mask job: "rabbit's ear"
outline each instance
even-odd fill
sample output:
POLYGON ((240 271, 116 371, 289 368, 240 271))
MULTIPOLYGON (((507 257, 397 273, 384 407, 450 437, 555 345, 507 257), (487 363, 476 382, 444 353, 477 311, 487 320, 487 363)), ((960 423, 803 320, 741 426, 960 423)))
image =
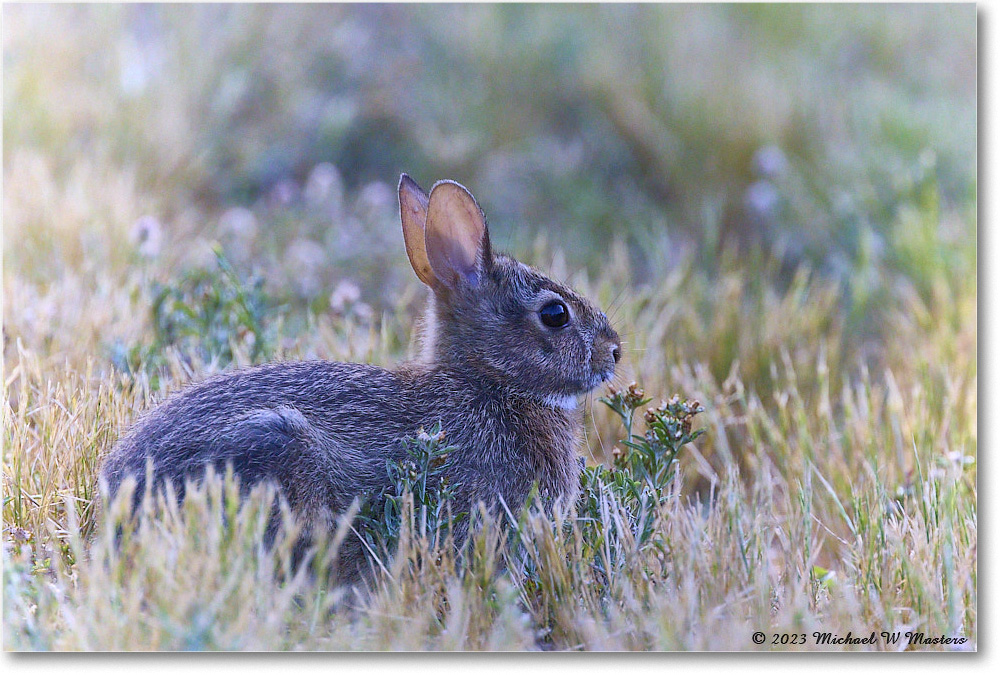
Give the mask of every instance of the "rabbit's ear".
POLYGON ((402 174, 399 182, 398 191, 400 214, 406 252, 415 273, 422 282, 429 286, 433 286, 436 280, 426 252, 424 231, 429 199, 426 193, 406 174, 402 174))
POLYGON ((425 227, 425 245, 427 256, 436 277, 446 287, 453 289, 463 282, 472 287, 478 286, 484 269, 491 261, 490 243, 484 215, 473 197, 466 188, 453 181, 440 181, 431 189, 425 227))

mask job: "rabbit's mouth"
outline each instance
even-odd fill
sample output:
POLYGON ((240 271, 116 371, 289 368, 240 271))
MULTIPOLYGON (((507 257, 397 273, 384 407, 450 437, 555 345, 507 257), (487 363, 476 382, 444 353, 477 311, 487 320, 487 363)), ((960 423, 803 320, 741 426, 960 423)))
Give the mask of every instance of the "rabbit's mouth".
POLYGON ((548 396, 546 400, 553 399, 574 399, 578 396, 584 395, 598 388, 604 383, 613 379, 614 372, 612 370, 598 373, 593 373, 588 377, 570 384, 561 393, 548 396))
POLYGON ((609 369, 602 372, 592 374, 586 387, 586 391, 590 391, 596 389, 604 383, 612 380, 614 376, 614 369, 609 369))

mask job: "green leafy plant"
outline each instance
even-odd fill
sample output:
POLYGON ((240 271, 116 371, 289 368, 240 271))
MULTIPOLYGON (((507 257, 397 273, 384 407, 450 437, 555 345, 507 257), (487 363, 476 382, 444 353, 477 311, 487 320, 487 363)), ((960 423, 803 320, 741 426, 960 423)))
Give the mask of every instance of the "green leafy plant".
POLYGON ((154 281, 151 289, 150 322, 153 336, 151 342, 137 344, 129 348, 117 347, 112 350, 112 361, 122 371, 132 374, 144 368, 154 373, 153 384, 156 389, 155 372, 166 365, 166 351, 172 347, 187 359, 196 356, 205 361, 216 360, 221 367, 234 361, 239 350, 244 349, 253 363, 264 360, 273 353, 275 341, 274 333, 265 316, 277 304, 264 292, 264 279, 256 278, 246 281, 239 276, 217 246, 213 250, 216 260, 216 269, 198 269, 187 272, 174 282, 163 284, 154 281))
POLYGON ((420 429, 415 437, 403 440, 407 456, 401 461, 387 460, 386 469, 391 485, 390 490, 382 495, 368 495, 358 517, 360 532, 370 551, 391 554, 397 549, 401 532, 408 527, 409 532, 428 539, 435 546, 453 533, 457 525, 466 518, 467 514, 453 512, 454 490, 445 474, 448 456, 454 448, 445 444, 445 432, 437 423, 430 432, 420 429))
POLYGON ((579 505, 579 518, 590 538, 596 541, 602 536, 601 493, 610 493, 629 513, 629 524, 640 545, 649 542, 653 533, 653 512, 668 496, 668 487, 675 474, 678 456, 682 448, 702 435, 703 429, 692 430, 693 417, 705 409, 698 401, 691 401, 675 396, 655 408, 648 408, 643 416, 646 424, 645 434, 640 435, 633 433, 636 412, 651 401, 637 384, 633 383, 624 391, 611 388, 608 396, 598 399, 620 417, 626 435, 622 442, 623 448, 614 448, 612 466, 586 467, 581 475, 581 493, 579 505))

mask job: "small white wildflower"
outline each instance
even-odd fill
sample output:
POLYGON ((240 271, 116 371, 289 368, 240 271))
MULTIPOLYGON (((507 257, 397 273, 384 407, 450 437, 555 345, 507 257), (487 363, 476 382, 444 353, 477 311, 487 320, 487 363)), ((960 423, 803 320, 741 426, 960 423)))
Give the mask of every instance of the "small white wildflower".
POLYGON ((142 50, 133 39, 124 39, 118 43, 119 82, 122 93, 129 99, 143 93, 149 81, 150 71, 142 50))
POLYGON ((143 63, 139 60, 127 57, 122 59, 120 70, 120 84, 123 94, 127 97, 131 97, 136 96, 142 93, 146 86, 147 80, 147 73, 143 63))
POLYGON ((219 219, 219 226, 220 230, 241 240, 251 240, 256 236, 257 230, 257 220, 253 212, 246 208, 242 207, 234 207, 226 210, 219 219))
POLYGON ((352 311, 357 317, 363 321, 367 321, 371 319, 374 313, 374 311, 371 306, 363 302, 357 302, 352 307, 352 311))
POLYGON ((302 297, 311 297, 318 293, 322 285, 322 271, 325 267, 327 262, 326 253, 322 246, 308 239, 297 239, 288 246, 285 257, 285 266, 292 278, 295 288, 302 297))
POLYGON ((306 202, 313 206, 317 206, 328 201, 338 204, 342 201, 344 188, 340 172, 333 164, 325 162, 316 165, 309 174, 303 192, 306 202))
POLYGON ((757 150, 753 158, 753 166, 758 175, 767 178, 774 178, 783 174, 787 168, 788 164, 787 160, 782 150, 777 145, 768 145, 757 150))
POLYGON ((299 186, 291 179, 286 178, 278 182, 272 189, 270 195, 272 204, 280 206, 287 206, 294 202, 299 196, 299 186))
POLYGON ((361 291, 357 284, 349 280, 341 280, 335 288, 330 297, 330 307, 334 312, 343 313, 347 307, 353 305, 360 299, 361 291))
POLYGON ((396 196, 394 190, 388 185, 381 181, 375 181, 363 187, 359 196, 359 202, 362 207, 373 210, 379 210, 394 206, 396 202, 396 196))
POLYGON ((965 455, 959 451, 953 451, 947 454, 947 458, 954 463, 961 466, 965 466, 975 462, 975 458, 969 455, 965 455))
POLYGON ((130 231, 130 241, 137 246, 139 254, 148 258, 155 258, 160 254, 162 245, 163 235, 161 223, 155 217, 147 215, 138 219, 133 225, 130 231))
POLYGON ((747 208, 755 215, 762 217, 769 217, 773 215, 777 208, 779 200, 779 195, 777 190, 769 181, 763 180, 755 182, 747 188, 744 197, 744 202, 747 208))

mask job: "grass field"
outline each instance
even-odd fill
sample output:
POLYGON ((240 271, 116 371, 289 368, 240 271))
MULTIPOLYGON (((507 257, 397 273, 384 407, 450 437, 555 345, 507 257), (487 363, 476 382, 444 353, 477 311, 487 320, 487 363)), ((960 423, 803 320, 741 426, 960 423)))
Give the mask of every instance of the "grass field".
MULTIPOLYGON (((977 339, 976 16, 974 7, 353 7, 3 7, 3 585, 5 650, 345 649, 938 650, 977 648, 977 339), (446 176, 468 185, 484 205, 497 244, 575 286, 605 308, 626 342, 618 387, 635 380, 658 403, 676 394, 705 407, 693 420, 705 433, 679 450, 676 470, 650 509, 639 509, 610 484, 600 483, 589 504, 554 520, 535 510, 484 525, 460 558, 446 542, 403 524, 397 547, 367 593, 336 588, 321 571, 336 559, 335 542, 320 542, 311 569, 291 567, 291 539, 261 545, 269 493, 237 501, 231 481, 210 481, 179 506, 151 503, 141 526, 121 526, 122 507, 99 508, 96 479, 100 458, 138 413, 171 391, 220 370, 268 360, 318 358, 396 365, 412 355, 424 290, 408 269, 398 225, 393 183, 404 170, 426 185, 446 176), (817 644, 814 633, 880 634, 876 644, 817 644), (961 644, 885 642, 882 631, 967 639, 961 644)), ((596 391, 587 401, 586 463, 609 465, 626 432, 596 391)))

